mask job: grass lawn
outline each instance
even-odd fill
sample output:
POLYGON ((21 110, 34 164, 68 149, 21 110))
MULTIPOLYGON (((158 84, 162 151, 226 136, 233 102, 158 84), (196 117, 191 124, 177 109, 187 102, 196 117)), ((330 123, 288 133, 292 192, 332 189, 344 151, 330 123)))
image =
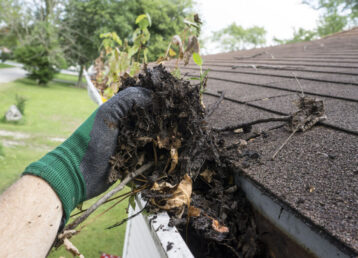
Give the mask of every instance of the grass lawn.
MULTIPOLYGON (((96 109, 96 105, 90 100, 85 89, 71 87, 66 84, 52 82, 46 87, 36 85, 32 80, 26 79, 22 79, 14 82, 4 84, 0 84, 0 118, 4 114, 11 104, 15 104, 15 98, 16 94, 26 98, 25 117, 24 121, 18 124, 0 123, 0 142, 4 156, 0 156, 0 193, 18 178, 26 166, 30 163, 38 159, 56 146, 67 137, 96 109)), ((112 210, 101 217, 82 231, 79 235, 72 238, 73 242, 86 257, 99 257, 100 252, 105 252, 117 255, 121 255, 124 238, 125 225, 107 231, 105 228, 119 221, 126 216, 125 209, 127 206, 127 202, 118 205, 112 210)), ((49 257, 73 257, 60 248, 59 250, 50 252, 49 257)), ((83 207, 88 207, 94 200, 85 203, 83 207)), ((108 203, 102 210, 110 206, 112 203, 108 203)), ((96 212, 93 216, 100 213, 96 212)))
POLYGON ((0 63, 0 69, 3 68, 10 68, 14 67, 14 66, 2 63, 0 63))
MULTIPOLYGON (((65 81, 77 83, 78 79, 78 77, 79 76, 75 75, 68 74, 59 73, 54 76, 54 79, 64 80, 65 81)), ((86 82, 84 76, 82 78, 82 82, 86 82)))

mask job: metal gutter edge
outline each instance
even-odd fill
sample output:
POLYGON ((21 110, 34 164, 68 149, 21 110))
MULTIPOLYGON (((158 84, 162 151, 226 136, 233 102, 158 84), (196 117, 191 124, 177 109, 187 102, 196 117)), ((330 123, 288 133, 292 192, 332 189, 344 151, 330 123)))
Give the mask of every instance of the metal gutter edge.
MULTIPOLYGON (((166 212, 156 214, 148 215, 141 213, 128 221, 126 227, 125 240, 123 252, 123 258, 141 258, 143 257, 150 258, 164 257, 167 258, 194 258, 188 247, 178 231, 175 227, 169 227, 168 224, 170 218, 166 212)), ((140 211, 144 208, 146 203, 142 200, 140 195, 137 195, 135 199, 135 210, 129 205, 128 217, 133 215, 140 211)))
POLYGON ((247 198, 255 209, 265 218, 305 249, 314 254, 315 256, 324 258, 351 257, 356 257, 355 254, 348 250, 344 251, 322 234, 319 233, 320 229, 314 227, 313 223, 308 223, 294 213, 292 209, 282 202, 272 197, 270 193, 262 190, 260 186, 256 184, 253 180, 243 175, 238 173, 236 177, 236 184, 240 185, 241 189, 245 192, 247 198))

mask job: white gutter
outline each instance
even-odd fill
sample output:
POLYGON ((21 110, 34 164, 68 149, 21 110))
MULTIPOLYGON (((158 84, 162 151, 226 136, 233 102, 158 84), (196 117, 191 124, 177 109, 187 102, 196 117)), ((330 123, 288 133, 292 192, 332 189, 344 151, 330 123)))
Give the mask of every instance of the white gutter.
POLYGON ((99 93, 93 84, 86 70, 87 69, 83 69, 83 73, 85 77, 87 84, 87 88, 88 94, 90 97, 96 104, 101 105, 103 102, 101 97, 99 93))
POLYGON ((309 222, 304 220, 296 215, 296 212, 278 200, 273 198, 270 194, 260 189, 253 181, 242 175, 238 175, 236 178, 236 182, 245 193, 247 198, 256 210, 278 228, 297 243, 304 248, 318 257, 327 258, 342 258, 355 257, 355 255, 347 250, 345 251, 338 248, 338 244, 329 239, 329 237, 320 232, 316 226, 309 222))
MULTIPOLYGON (((195 258, 192 254, 178 231, 175 227, 168 227, 169 217, 166 211, 155 215, 147 215, 141 213, 127 222, 124 247, 123 252, 123 258, 170 258, 195 258)), ((132 216, 143 209, 146 203, 141 199, 140 195, 137 195, 135 199, 135 210, 129 204, 129 210, 128 217, 132 216)))

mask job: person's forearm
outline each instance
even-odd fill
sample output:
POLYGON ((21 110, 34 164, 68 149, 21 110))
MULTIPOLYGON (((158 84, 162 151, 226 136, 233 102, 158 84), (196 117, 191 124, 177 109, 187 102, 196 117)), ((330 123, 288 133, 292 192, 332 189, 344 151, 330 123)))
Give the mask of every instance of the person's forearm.
POLYGON ((1 245, 0 252, 0 257, 45 257, 52 245, 54 241, 59 228, 63 212, 61 201, 51 187, 43 180, 35 176, 25 175, 4 192, 0 196, 0 241, 1 245))

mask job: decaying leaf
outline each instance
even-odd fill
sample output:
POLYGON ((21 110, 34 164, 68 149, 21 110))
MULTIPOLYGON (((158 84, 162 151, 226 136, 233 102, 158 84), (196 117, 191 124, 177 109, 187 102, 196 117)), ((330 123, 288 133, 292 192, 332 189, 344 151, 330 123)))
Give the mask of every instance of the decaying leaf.
POLYGON ((182 59, 184 55, 184 49, 182 41, 179 35, 175 35, 174 37, 173 35, 172 41, 171 43, 178 46, 179 48, 179 58, 182 59))
POLYGON ((74 245, 66 238, 64 240, 64 245, 65 249, 75 256, 79 256, 80 258, 84 258, 84 257, 74 245))
POLYGON ((212 179, 212 177, 214 173, 212 170, 206 169, 199 175, 208 183, 211 183, 212 179))
POLYGON ((176 148, 172 148, 170 151, 171 161, 171 166, 168 172, 169 175, 172 171, 174 171, 175 168, 178 163, 178 152, 176 148))
POLYGON ((176 56, 176 52, 172 49, 170 47, 169 52, 169 56, 174 57, 172 56, 176 56))
POLYGON ((188 43, 184 53, 184 63, 186 66, 189 62, 191 56, 192 56, 194 52, 199 53, 200 51, 199 42, 196 36, 190 36, 188 40, 188 43))
POLYGON ((191 198, 192 190, 192 181, 189 175, 185 174, 181 182, 175 187, 166 182, 159 184, 154 184, 151 190, 163 192, 169 188, 169 192, 166 193, 171 193, 171 197, 165 200, 166 204, 165 205, 161 205, 157 204, 155 200, 153 198, 151 202, 161 209, 168 210, 175 208, 179 208, 184 206, 185 205, 189 206, 191 198))
POLYGON ((191 217, 196 217, 200 216, 201 213, 201 209, 198 208, 193 206, 189 206, 188 211, 188 216, 191 217))
POLYGON ((289 122, 289 127, 291 131, 305 131, 313 127, 316 123, 326 119, 327 118, 325 114, 324 105, 322 100, 318 100, 314 98, 306 97, 300 97, 296 103, 299 110, 291 115, 291 119, 289 122))
POLYGON ((167 137, 157 136, 157 142, 158 148, 162 149, 163 148, 168 148, 169 146, 169 137, 167 137))
POLYGON ((212 226, 215 231, 222 233, 228 233, 229 231, 228 227, 221 225, 220 224, 217 220, 213 219, 212 226))

